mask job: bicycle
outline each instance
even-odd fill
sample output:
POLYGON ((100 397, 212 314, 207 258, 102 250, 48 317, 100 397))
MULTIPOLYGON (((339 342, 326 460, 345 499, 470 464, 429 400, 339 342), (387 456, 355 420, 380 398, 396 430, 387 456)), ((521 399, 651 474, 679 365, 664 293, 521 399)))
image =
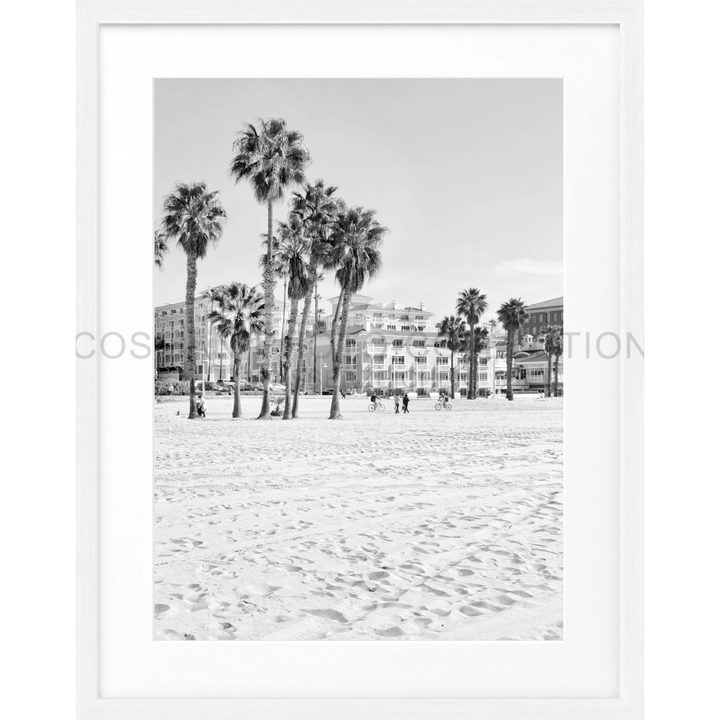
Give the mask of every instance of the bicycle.
POLYGON ((449 402, 445 401, 436 403, 435 408, 438 411, 442 409, 451 410, 452 408, 451 404, 449 402))
POLYGON ((368 410, 371 412, 377 411, 382 412, 384 411, 385 407, 380 401, 376 401, 375 403, 370 403, 368 410))

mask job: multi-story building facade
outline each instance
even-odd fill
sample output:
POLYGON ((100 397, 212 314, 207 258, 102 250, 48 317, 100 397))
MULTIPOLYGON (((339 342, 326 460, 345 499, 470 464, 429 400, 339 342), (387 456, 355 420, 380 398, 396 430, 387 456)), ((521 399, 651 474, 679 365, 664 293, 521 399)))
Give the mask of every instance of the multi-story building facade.
MULTIPOLYGON (((394 301, 384 304, 362 295, 354 295, 350 303, 340 380, 341 389, 348 391, 391 393, 395 390, 414 391, 420 396, 451 387, 451 353, 444 338, 438 337, 433 314, 422 302, 412 307, 394 301)), ((330 339, 331 324, 339 298, 330 298, 331 311, 327 316, 321 315, 315 328, 315 307, 311 313, 304 341, 305 351, 300 377, 300 391, 321 392, 333 386, 333 368, 330 339)), ((187 338, 186 334, 185 305, 184 301, 155 308, 156 370, 160 377, 183 377, 187 338)), ((233 379, 233 358, 228 344, 209 323, 210 301, 200 295, 195 302, 196 365, 195 377, 212 381, 233 379)), ((547 363, 540 338, 525 332, 514 357, 513 385, 517 392, 542 387, 547 363)), ((506 337, 496 328, 489 327, 490 334, 488 347, 479 353, 477 384, 480 392, 502 392, 506 386, 506 337)), ((263 337, 253 338, 250 350, 242 355, 239 378, 253 385, 260 381, 260 368, 264 352, 263 337)), ((281 381, 281 339, 286 329, 288 308, 281 303, 274 313, 273 378, 281 381)), ((454 358, 456 394, 465 395, 468 387, 469 361, 462 353, 456 352, 454 358)), ((563 312, 554 305, 549 309, 535 309, 536 317, 526 327, 536 327, 541 322, 537 316, 563 312)), ((529 308, 545 306, 541 303, 529 308)), ((292 374, 296 372, 294 360, 292 374)))
MULTIPOLYGON (((186 325, 185 302, 179 302, 155 307, 155 366, 159 377, 184 378, 184 367, 188 341, 186 325)), ((209 316, 212 309, 210 300, 202 295, 195 298, 195 315, 196 379, 204 378, 209 381, 230 380, 233 375, 233 357, 228 341, 220 337, 215 326, 210 323, 209 316)), ((261 338, 254 338, 249 352, 244 353, 241 359, 240 378, 251 383, 259 381, 259 369, 263 351, 261 338)), ((281 303, 274 313, 273 321, 275 336, 272 365, 275 378, 280 378, 280 338, 286 325, 289 308, 281 303)), ((306 331, 306 340, 315 333, 313 312, 306 331)))
POLYGON ((522 335, 536 338, 540 336, 542 327, 550 325, 563 325, 563 297, 556 298, 533 304, 527 306, 528 320, 523 326, 522 335))
MULTIPOLYGON (((556 325, 562 326, 564 319, 563 297, 559 297, 526 306, 529 320, 523 325, 518 351, 514 354, 514 364, 520 367, 520 372, 525 374, 529 390, 539 390, 546 385, 548 362, 548 358, 543 348, 543 340, 542 327, 556 325)), ((560 355, 558 362, 558 384, 562 388, 563 380, 563 359, 560 355)), ((553 357, 553 366, 556 361, 553 357)))
MULTIPOLYGON (((343 389, 366 391, 373 389, 382 393, 391 393, 396 390, 416 392, 420 396, 441 390, 449 390, 451 386, 451 368, 454 364, 456 394, 467 395, 470 362, 464 354, 456 352, 453 360, 445 339, 438 336, 432 314, 421 301, 417 306, 406 306, 394 301, 384 304, 375 302, 368 296, 356 295, 351 299, 340 383, 343 389)), ((498 334, 491 334, 488 347, 479 353, 477 382, 478 390, 500 392, 504 385, 505 364, 503 351, 498 352, 496 346, 505 340, 498 334)), ((331 317, 336 312, 338 297, 330 299, 332 307, 331 317)), ((331 372, 331 363, 327 363, 327 372, 331 372)), ((330 375, 325 382, 332 380, 330 375)))

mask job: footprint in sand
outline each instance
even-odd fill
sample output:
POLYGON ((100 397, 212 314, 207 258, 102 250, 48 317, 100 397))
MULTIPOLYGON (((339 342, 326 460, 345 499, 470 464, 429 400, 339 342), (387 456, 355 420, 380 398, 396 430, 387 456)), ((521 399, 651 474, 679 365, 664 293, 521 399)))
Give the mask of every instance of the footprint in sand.
POLYGON ((403 631, 400 627, 392 626, 392 627, 374 630, 376 634, 381 637, 398 637, 404 635, 403 631))
POLYGON ((317 610, 303 610, 308 614, 342 623, 347 623, 348 619, 344 615, 338 611, 331 609, 319 609, 317 610))

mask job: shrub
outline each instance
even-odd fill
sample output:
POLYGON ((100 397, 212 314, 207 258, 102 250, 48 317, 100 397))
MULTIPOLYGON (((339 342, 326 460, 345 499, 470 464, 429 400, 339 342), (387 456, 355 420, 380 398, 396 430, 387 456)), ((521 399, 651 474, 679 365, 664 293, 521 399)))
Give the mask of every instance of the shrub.
POLYGON ((189 395, 190 389, 190 381, 184 381, 163 379, 155 381, 155 395, 159 396, 180 395, 189 395))
POLYGON ((175 381, 164 379, 162 380, 155 380, 155 395, 173 395, 175 381))

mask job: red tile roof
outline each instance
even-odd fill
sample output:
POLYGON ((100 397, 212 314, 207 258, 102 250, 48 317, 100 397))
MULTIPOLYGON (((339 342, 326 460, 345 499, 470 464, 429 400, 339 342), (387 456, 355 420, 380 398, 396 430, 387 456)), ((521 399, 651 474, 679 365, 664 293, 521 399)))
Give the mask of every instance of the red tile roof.
POLYGON ((545 301, 526 306, 528 311, 533 311, 548 308, 560 307, 561 309, 563 306, 563 296, 545 301))

